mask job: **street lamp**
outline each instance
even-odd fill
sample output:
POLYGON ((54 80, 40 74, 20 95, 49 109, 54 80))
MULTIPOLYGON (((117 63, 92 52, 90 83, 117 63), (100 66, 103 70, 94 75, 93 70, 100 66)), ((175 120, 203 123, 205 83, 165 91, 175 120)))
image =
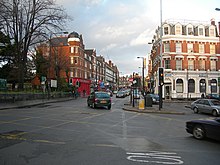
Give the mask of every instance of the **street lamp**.
POLYGON ((215 8, 216 11, 220 11, 220 8, 215 8))
POLYGON ((145 82, 144 78, 144 74, 145 62, 146 59, 143 57, 136 57, 138 58, 142 58, 143 63, 142 70, 142 84, 143 82, 142 86, 143 85, 142 89, 142 93, 144 96, 145 86, 144 82, 145 82))
MULTIPOLYGON (((163 36, 162 31, 163 33, 162 26, 162 0, 160 0, 160 67, 164 67, 162 65, 162 34, 163 36)), ((160 84, 159 87, 159 111, 162 107, 163 102, 162 97, 162 84, 160 84)))

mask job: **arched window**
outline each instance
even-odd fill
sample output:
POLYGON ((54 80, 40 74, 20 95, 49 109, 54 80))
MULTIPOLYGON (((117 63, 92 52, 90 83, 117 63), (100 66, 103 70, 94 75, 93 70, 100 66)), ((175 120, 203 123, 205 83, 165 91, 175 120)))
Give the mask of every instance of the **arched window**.
POLYGON ((183 93, 183 80, 181 79, 177 79, 176 84, 176 92, 179 93, 183 93))
POLYGON ((216 79, 212 79, 211 82, 211 93, 217 93, 217 80, 216 79))
POLYGON ((205 79, 201 79, 200 82, 200 93, 206 93, 206 84, 205 79))
POLYGON ((195 93, 195 83, 194 79, 189 79, 188 82, 188 93, 195 93))

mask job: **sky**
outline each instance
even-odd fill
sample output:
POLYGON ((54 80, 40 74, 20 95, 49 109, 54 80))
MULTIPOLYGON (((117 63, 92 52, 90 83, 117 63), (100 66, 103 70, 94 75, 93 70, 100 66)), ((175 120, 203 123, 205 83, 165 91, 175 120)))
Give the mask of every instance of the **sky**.
MULTIPOLYGON (((130 75, 134 72, 141 74, 142 59, 136 57, 147 57, 150 53, 152 45, 148 44, 152 39, 156 29, 160 26, 160 0, 56 0, 57 4, 64 7, 68 15, 72 17, 72 21, 68 22, 66 29, 69 33, 75 31, 83 36, 83 41, 86 49, 95 48, 98 56, 100 55, 104 57, 106 61, 111 60, 118 68, 120 75, 130 75)), ((220 8, 220 4, 219 0, 162 0, 162 21, 169 20, 193 20, 210 22, 213 17, 216 22, 220 22, 220 11, 216 11, 215 8, 220 8)))

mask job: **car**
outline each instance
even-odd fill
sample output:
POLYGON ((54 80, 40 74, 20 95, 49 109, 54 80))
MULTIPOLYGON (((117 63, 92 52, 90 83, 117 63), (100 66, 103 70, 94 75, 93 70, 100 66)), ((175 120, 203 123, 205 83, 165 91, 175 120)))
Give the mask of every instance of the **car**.
POLYGON ((116 98, 124 98, 126 95, 124 91, 118 91, 116 95, 116 98))
POLYGON ((87 104, 88 106, 93 108, 102 107, 108 107, 106 108, 111 109, 111 99, 110 95, 106 92, 95 91, 97 92, 93 92, 88 96, 87 100, 87 104))
POLYGON ((159 104, 159 95, 157 94, 147 94, 147 98, 149 95, 152 99, 152 103, 155 104, 159 104))
POLYGON ((187 121, 186 124, 186 131, 191 134, 193 135, 193 137, 200 140, 206 138, 210 138, 216 140, 220 140, 220 118, 216 118, 212 119, 202 119, 187 121))
POLYGON ((191 103, 191 109, 195 112, 193 113, 197 113, 201 112, 204 113, 211 114, 216 117, 220 115, 220 101, 215 99, 197 99, 197 100, 191 103))
POLYGON ((208 94, 207 93, 206 98, 211 99, 215 99, 220 100, 219 95, 220 94, 208 94))

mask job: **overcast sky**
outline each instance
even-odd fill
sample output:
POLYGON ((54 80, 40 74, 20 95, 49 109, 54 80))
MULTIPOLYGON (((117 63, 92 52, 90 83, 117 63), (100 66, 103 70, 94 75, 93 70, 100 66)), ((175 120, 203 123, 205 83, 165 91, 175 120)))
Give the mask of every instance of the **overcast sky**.
MULTIPOLYGON (((67 13, 73 18, 73 21, 67 24, 66 30, 69 32, 76 31, 83 36, 84 43, 86 48, 95 48, 98 55, 103 55, 106 61, 110 60, 119 68, 120 75, 131 74, 134 72, 141 72, 142 60, 136 58, 139 56, 147 56, 150 52, 152 46, 147 44, 152 40, 155 30, 160 24, 160 0, 56 0, 57 4, 61 5, 65 8, 67 13)), ((162 0, 162 17, 163 21, 170 19, 193 20, 205 21, 209 22, 213 17, 216 21, 216 23, 220 21, 220 11, 215 11, 215 8, 220 8, 220 4, 219 0, 162 0)))

